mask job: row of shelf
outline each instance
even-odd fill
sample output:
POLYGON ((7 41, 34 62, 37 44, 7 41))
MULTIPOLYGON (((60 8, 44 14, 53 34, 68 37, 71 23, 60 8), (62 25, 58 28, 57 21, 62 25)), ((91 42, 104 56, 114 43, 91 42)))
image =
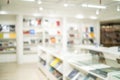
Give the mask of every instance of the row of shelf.
POLYGON ((79 45, 81 46, 76 46, 76 48, 86 49, 87 50, 91 50, 99 52, 104 52, 102 53, 108 54, 117 55, 119 57, 120 56, 120 52, 118 50, 119 47, 109 47, 111 48, 105 47, 101 47, 97 45, 96 46, 86 45, 79 45))
MULTIPOLYGON (((94 57, 92 57, 93 55, 88 53, 82 52, 78 54, 72 54, 68 52, 68 54, 64 55, 61 53, 63 52, 58 50, 60 54, 60 55, 56 53, 58 51, 54 49, 56 48, 51 49, 53 48, 49 48, 44 46, 39 46, 39 50, 44 51, 39 54, 42 54, 38 56, 43 60, 44 61, 45 61, 46 66, 52 67, 53 68, 57 71, 62 74, 64 78, 61 79, 64 80, 90 80, 88 79, 90 78, 94 78, 91 80, 110 80, 112 79, 107 79, 111 76, 107 76, 112 72, 116 72, 120 70, 120 66, 119 64, 118 68, 111 67, 109 64, 99 63, 94 62, 90 62, 90 60, 94 57), (62 63, 63 72, 62 72, 55 66, 58 66, 58 63, 60 67, 62 63), (101 71, 101 75, 98 71, 100 70, 104 69, 102 70, 107 69, 108 69, 108 72, 104 72, 102 73, 101 71), (77 71, 75 75, 74 70, 78 70, 77 71), (51 58, 51 57, 56 59, 49 59, 49 57, 51 58), (64 63, 68 62, 67 63, 67 64, 64 63), (70 67, 65 67, 68 66, 70 67), (89 78, 87 78, 88 76, 89 78), (87 62, 84 62, 85 61, 87 62), (97 72, 99 73, 96 73, 97 72)), ((100 47, 98 50, 94 48, 96 47, 92 47, 92 49, 88 47, 84 47, 86 46, 82 47, 82 46, 80 47, 79 48, 79 49, 83 49, 96 51, 99 52, 99 51, 104 52, 100 47)), ((48 79, 52 80, 51 78, 48 79)), ((58 78, 57 80, 59 80, 58 78)))

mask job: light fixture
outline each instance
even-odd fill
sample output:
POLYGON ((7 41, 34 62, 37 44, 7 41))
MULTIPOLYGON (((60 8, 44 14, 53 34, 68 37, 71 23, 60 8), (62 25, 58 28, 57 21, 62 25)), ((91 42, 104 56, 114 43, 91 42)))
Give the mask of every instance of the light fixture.
POLYGON ((24 1, 34 2, 36 0, 21 0, 24 1))
POLYGON ((39 1, 36 3, 40 4, 43 2, 41 0, 37 0, 39 1))
POLYGON ((9 14, 5 11, 0 11, 0 14, 9 14))
POLYGON ((43 7, 39 7, 39 10, 42 11, 43 9, 43 7))
POLYGON ((95 16, 90 16, 90 19, 97 19, 97 17, 95 16))
POLYGON ((115 1, 120 1, 120 0, 112 0, 115 1))
POLYGON ((96 10, 96 14, 99 15, 100 14, 100 10, 98 10, 100 9, 96 10))
POLYGON ((78 19, 83 19, 85 17, 83 15, 79 14, 74 17, 78 19))
POLYGON ((66 3, 65 2, 64 7, 68 7, 68 4, 66 3))
POLYGON ((117 9, 117 11, 120 11, 120 6, 118 4, 117 9))
POLYGON ((32 15, 36 17, 41 16, 41 14, 35 13, 32 15))
POLYGON ((96 5, 86 4, 82 4, 82 7, 94 8, 101 9, 106 9, 106 6, 96 5))

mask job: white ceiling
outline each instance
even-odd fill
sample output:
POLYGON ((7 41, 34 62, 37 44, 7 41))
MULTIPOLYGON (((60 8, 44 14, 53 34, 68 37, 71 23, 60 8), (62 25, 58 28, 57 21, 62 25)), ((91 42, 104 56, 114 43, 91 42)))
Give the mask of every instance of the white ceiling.
POLYGON ((101 0, 101 5, 103 5, 107 6, 107 9, 103 10, 101 10, 99 15, 96 15, 96 10, 98 9, 89 8, 85 8, 81 7, 81 4, 89 4, 100 5, 100 0, 41 0, 42 2, 42 4, 38 4, 37 1, 39 0, 35 0, 34 2, 25 1, 21 0, 9 0, 9 5, 7 2, 8 0, 0 0, 0 9, 6 11, 17 14, 19 13, 28 14, 32 14, 36 13, 44 15, 50 15, 48 14, 54 15, 69 16, 73 16, 79 14, 84 15, 87 19, 90 16, 96 16, 100 19, 102 20, 109 19, 117 18, 120 19, 120 11, 119 13, 116 9, 117 5, 120 5, 120 1, 110 0, 101 0), (68 3, 69 5, 68 7, 64 7, 63 5, 64 3, 68 3), (41 10, 40 12, 39 7, 43 7, 44 9, 42 12, 41 10))

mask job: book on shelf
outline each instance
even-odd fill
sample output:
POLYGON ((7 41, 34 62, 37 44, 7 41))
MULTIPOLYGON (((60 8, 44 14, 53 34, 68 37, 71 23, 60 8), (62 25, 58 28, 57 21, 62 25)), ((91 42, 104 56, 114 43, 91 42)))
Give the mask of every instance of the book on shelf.
POLYGON ((60 26, 60 21, 57 20, 56 22, 56 26, 60 26))
POLYGON ((70 80, 83 80, 85 78, 85 74, 84 74, 80 72, 75 76, 75 77, 70 80))
POLYGON ((92 72, 97 74, 105 78, 108 76, 108 73, 118 71, 120 71, 120 68, 108 67, 110 68, 105 68, 99 69, 91 70, 92 72))
POLYGON ((8 42, 3 42, 2 45, 3 47, 7 47, 8 46, 8 42))
POLYGON ((46 61, 41 58, 39 58, 39 62, 43 65, 45 66, 46 65, 46 61))
POLYGON ((58 65, 56 69, 61 73, 63 73, 63 63, 62 63, 58 65))
POLYGON ((50 67, 49 71, 59 80, 63 79, 62 78, 62 74, 60 73, 52 67, 50 67))
POLYGON ((24 30, 23 33, 24 34, 30 34, 28 30, 24 30))
POLYGON ((15 25, 5 24, 0 24, 0 32, 15 32, 15 25))
POLYGON ((31 35, 35 35, 35 30, 34 29, 30 29, 29 32, 31 35))
POLYGON ((2 47, 2 42, 0 42, 0 47, 2 47))
POLYGON ((57 68, 62 64, 62 63, 60 60, 58 63, 57 62, 55 66, 52 67, 57 68))
POLYGON ((71 79, 75 77, 79 72, 78 70, 74 69, 68 74, 68 78, 71 79))
POLYGON ((15 41, 11 41, 7 40, 8 41, 0 41, 0 46, 3 47, 15 47, 16 46, 16 42, 15 41))
POLYGON ((3 33, 0 33, 0 39, 3 39, 3 33))
POLYGON ((24 45, 28 45, 29 43, 29 41, 24 41, 24 43, 23 41, 24 45))
POLYGON ((51 39, 50 37, 51 43, 56 43, 56 38, 55 37, 51 37, 51 39))
POLYGON ((58 78, 62 76, 63 75, 56 70, 55 70, 51 73, 57 78, 58 78))
POLYGON ((24 18, 23 20, 24 26, 37 26, 41 25, 41 20, 43 19, 39 18, 24 18))
POLYGON ((57 58, 53 60, 50 65, 53 67, 55 67, 60 61, 61 60, 57 58))
POLYGON ((0 48, 0 51, 3 51, 4 49, 5 48, 0 48))
POLYGON ((8 46, 16 46, 16 42, 10 41, 8 42, 8 46))
POLYGON ((11 47, 9 48, 5 48, 6 51, 15 51, 15 48, 11 47))
POLYGON ((0 32, 10 32, 10 30, 9 25, 4 24, 0 24, 0 32))
POLYGON ((120 73, 119 75, 115 75, 114 77, 119 80, 120 80, 120 73))
POLYGON ((43 41, 42 39, 39 39, 38 42, 39 43, 41 44, 43 41))
POLYGON ((7 39, 10 38, 9 33, 4 33, 3 36, 3 38, 7 39))
POLYGON ((84 79, 82 80, 97 80, 97 77, 88 73, 84 79))
POLYGON ((10 33, 9 36, 11 38, 16 38, 16 33, 10 33))
POLYGON ((15 25, 9 25, 10 29, 10 32, 15 32, 15 25))
POLYGON ((49 71, 52 73, 55 69, 53 67, 49 66, 49 71))
POLYGON ((112 72, 108 74, 108 78, 106 79, 111 80, 120 80, 120 71, 115 71, 117 72, 112 72))
POLYGON ((24 48, 25 51, 30 51, 30 48, 24 48))
POLYGON ((118 58, 116 58, 117 63, 120 64, 120 59, 118 58))
POLYGON ((36 44, 37 43, 36 39, 32 39, 30 40, 31 44, 36 44))

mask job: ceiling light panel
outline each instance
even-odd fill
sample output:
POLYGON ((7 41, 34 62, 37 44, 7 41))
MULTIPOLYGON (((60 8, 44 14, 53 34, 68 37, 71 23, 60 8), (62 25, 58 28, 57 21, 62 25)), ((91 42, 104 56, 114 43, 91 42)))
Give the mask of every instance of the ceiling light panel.
POLYGON ((89 8, 93 8, 102 9, 106 9, 106 6, 97 5, 85 4, 80 5, 83 7, 89 8))
POLYGON ((9 14, 5 11, 0 11, 0 14, 9 14))
POLYGON ((120 1, 120 0, 112 0, 115 1, 120 1))
POLYGON ((117 6, 117 11, 120 11, 120 5, 117 6))
POLYGON ((97 19, 97 17, 95 16, 90 16, 90 19, 97 19))
POLYGON ((43 7, 40 7, 39 10, 42 11, 43 9, 43 7))
POLYGON ((42 1, 40 0, 37 1, 38 4, 42 4, 42 1))
POLYGON ((83 19, 84 17, 85 16, 79 14, 75 16, 77 19, 83 19))
POLYGON ((34 2, 36 0, 21 0, 24 1, 34 2))
POLYGON ((68 4, 66 3, 65 2, 64 7, 68 7, 68 4))

